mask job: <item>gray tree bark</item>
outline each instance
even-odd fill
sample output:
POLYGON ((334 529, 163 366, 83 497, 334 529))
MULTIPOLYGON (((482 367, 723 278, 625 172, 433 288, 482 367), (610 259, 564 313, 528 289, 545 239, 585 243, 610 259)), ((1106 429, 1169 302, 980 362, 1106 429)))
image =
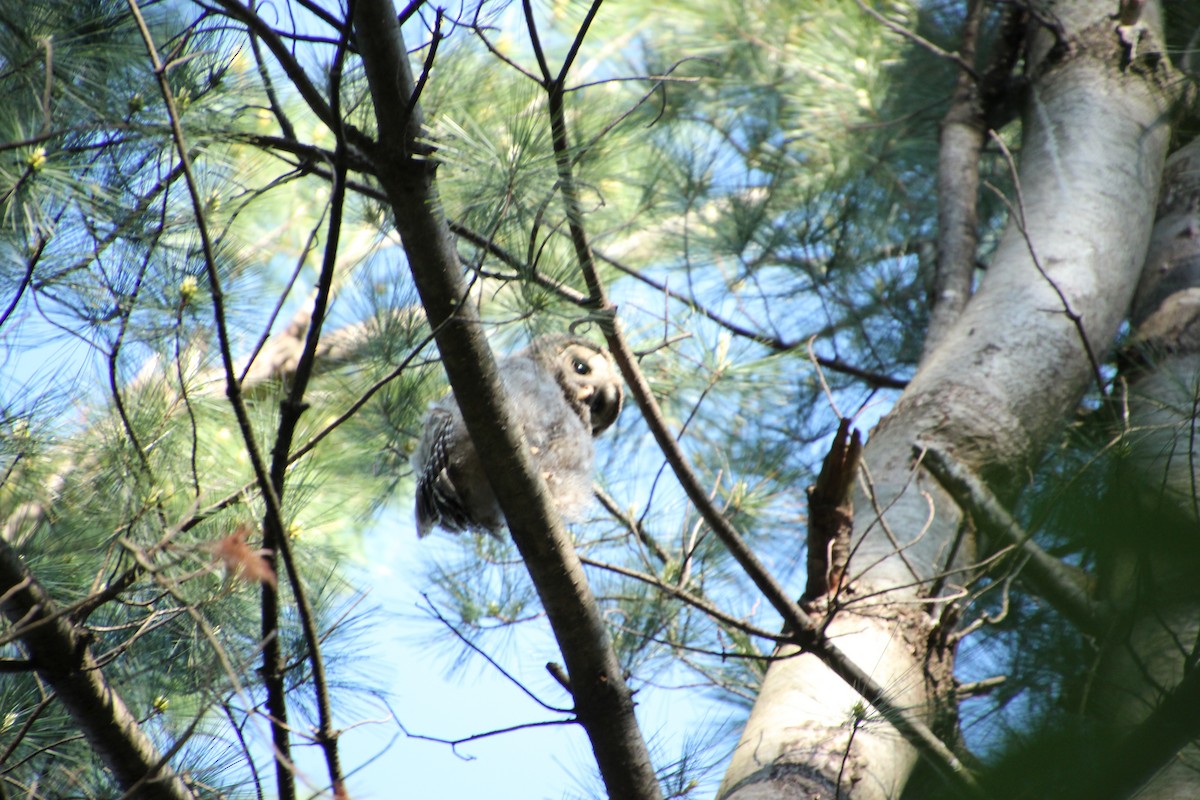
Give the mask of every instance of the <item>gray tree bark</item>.
MULTIPOLYGON (((829 628, 831 639, 911 708, 937 726, 939 710, 949 708, 953 650, 946 642, 941 611, 974 562, 977 543, 961 529, 962 513, 936 483, 912 463, 913 446, 934 446, 985 476, 999 493, 1010 496, 1019 489, 1025 471, 1095 377, 1095 355, 1105 353, 1127 312, 1146 252, 1169 132, 1164 116, 1169 101, 1164 62, 1154 57, 1157 36, 1146 31, 1133 57, 1106 4, 1076 0, 1052 4, 1065 41, 1043 27, 1031 32, 1031 89, 1025 116, 1018 192, 1006 231, 979 290, 922 365, 892 412, 873 431, 864 454, 867 475, 855 499, 855 531, 848 587, 839 595, 829 628)), ((811 655, 789 650, 770 667, 721 789, 721 798, 849 797, 858 800, 898 797, 915 763, 915 751, 811 655)))

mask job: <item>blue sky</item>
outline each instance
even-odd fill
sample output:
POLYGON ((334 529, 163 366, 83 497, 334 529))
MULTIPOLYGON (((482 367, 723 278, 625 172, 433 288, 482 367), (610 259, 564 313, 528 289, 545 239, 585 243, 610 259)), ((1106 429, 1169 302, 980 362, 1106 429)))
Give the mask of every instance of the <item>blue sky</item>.
MULTIPOLYGON (((363 544, 372 561, 360 566, 369 604, 378 608, 372 619, 367 671, 390 696, 390 709, 378 704, 374 713, 359 706, 341 725, 358 718, 375 720, 355 728, 340 743, 351 795, 358 800, 396 797, 397 780, 402 780, 406 797, 486 797, 497 800, 596 796, 600 786, 586 735, 578 725, 529 728, 483 739, 455 747, 407 737, 388 715, 393 714, 413 734, 453 739, 507 727, 556 718, 476 655, 457 670, 453 666, 459 645, 433 640, 440 624, 423 611, 424 566, 432 551, 454 543, 437 541, 444 533, 419 542, 409 522, 407 498, 398 498, 363 544)), ((647 689, 639 694, 639 718, 652 745, 668 761, 677 756, 689 735, 731 714, 730 707, 698 700, 695 692, 647 689)), ((569 705, 569 699, 545 672, 545 662, 562 659, 543 626, 523 626, 506 645, 491 654, 550 705, 569 705)), ((302 769, 317 780, 325 773, 315 749, 301 757, 302 769)))

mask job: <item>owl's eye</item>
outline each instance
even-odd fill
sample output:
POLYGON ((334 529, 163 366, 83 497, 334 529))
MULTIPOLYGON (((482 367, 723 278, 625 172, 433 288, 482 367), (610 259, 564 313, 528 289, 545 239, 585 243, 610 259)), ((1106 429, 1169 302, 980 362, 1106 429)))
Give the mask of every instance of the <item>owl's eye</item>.
POLYGON ((581 375, 585 375, 591 372, 590 366, 580 358, 574 357, 572 360, 572 366, 576 374, 581 375))

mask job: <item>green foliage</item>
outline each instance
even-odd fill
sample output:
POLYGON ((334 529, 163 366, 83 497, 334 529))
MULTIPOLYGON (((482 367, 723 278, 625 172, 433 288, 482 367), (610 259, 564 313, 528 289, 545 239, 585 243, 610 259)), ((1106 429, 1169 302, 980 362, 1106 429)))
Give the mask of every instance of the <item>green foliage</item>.
MULTIPOLYGON (((328 242, 335 132, 306 105, 285 71, 227 19, 183 3, 150 4, 146 11, 173 90, 196 186, 188 187, 170 131, 170 118, 126 3, 35 2, 19 24, 0 14, 0 207, 0 297, 17 299, 0 324, 6 371, 0 394, 0 519, 17 525, 5 538, 59 604, 69 608, 120 582, 120 595, 78 615, 110 680, 163 753, 190 736, 174 762, 216 794, 254 794, 249 766, 267 747, 242 735, 261 723, 261 584, 236 576, 257 554, 266 509, 251 457, 270 463, 328 242), (248 433, 231 408, 223 348, 229 347, 248 413, 248 433), (203 220, 215 255, 205 255, 199 221, 203 220)), ((666 2, 602 7, 566 80, 570 163, 597 265, 665 417, 717 504, 796 597, 804 591, 805 491, 839 413, 870 423, 893 394, 851 372, 816 367, 819 358, 900 380, 914 371, 925 324, 929 249, 936 234, 936 133, 955 74, 949 64, 887 29, 853 2, 666 2)), ((388 209, 369 176, 353 170, 321 347, 291 451, 281 513, 330 663, 351 659, 355 632, 341 616, 357 588, 345 585, 344 563, 367 556, 360 532, 375 513, 408 518, 408 462, 427 403, 445 387, 388 209)), ((595 327, 566 214, 539 68, 517 8, 482 6, 479 30, 451 21, 420 99, 437 161, 437 187, 491 343, 503 353, 539 333, 595 327)), ((624 667, 638 691, 669 691, 741 715, 756 694, 779 622, 677 488, 638 413, 630 409, 598 443, 598 479, 616 511, 595 505, 573 531, 624 667), (679 598, 681 593, 722 610, 719 620, 679 598)), ((546 620, 511 542, 465 536, 431 547, 429 603, 487 651, 546 620)), ((113 796, 112 779, 34 674, 21 672, 0 681, 0 780, 55 796, 113 796)), ((1032 604, 1018 605, 980 648, 980 670, 1004 661, 1028 676, 1041 664, 1050 674, 998 699, 980 717, 1060 694, 1062 674, 1082 660, 1079 641, 1048 656, 1060 633, 1032 604), (1034 625, 1048 633, 1043 643, 1025 636, 1034 625)), ((664 787, 675 798, 708 792, 729 730, 718 722, 661 758, 664 787)), ((281 573, 284 682, 304 723, 312 720, 313 669, 292 590, 281 573)), ((873 2, 886 18, 952 50, 961 24, 961 4, 873 2)), ((337 31, 307 16, 288 42, 325 98, 337 31)), ((570 50, 586 4, 532 4, 551 72, 570 50)), ((336 90, 345 120, 370 135, 374 110, 354 56, 336 90)), ((440 620, 429 625, 461 666, 480 662, 440 620)), ((984 259, 1003 210, 989 194, 980 199, 984 259)), ((1005 576, 994 576, 977 609, 995 611, 1005 576)), ((1008 165, 991 154, 982 169, 1003 187, 1008 165)), ((410 38, 433 27, 427 8, 405 25, 410 38)), ((0 632, 0 657, 21 657, 18 639, 0 632)), ((984 52, 996 41, 994 15, 984 27, 984 52)))
MULTIPOLYGON (((288 318, 302 307, 321 260, 329 185, 245 144, 264 129, 262 88, 242 38, 178 5, 153 4, 144 9, 153 37, 165 57, 215 258, 236 377, 257 357, 241 384, 253 433, 248 441, 227 400, 214 293, 191 199, 171 138, 167 112, 127 3, 48 3, 0 24, 0 83, 9 99, 0 116, 0 203, 5 261, 0 278, 6 309, 0 332, 8 368, 2 392, 0 520, 31 574, 87 633, 106 678, 163 753, 184 744, 174 763, 211 794, 246 789, 251 755, 239 727, 261 728, 259 526, 263 514, 249 448, 269 460, 293 361, 283 359, 288 318)), ((360 547, 358 528, 390 487, 377 480, 376 452, 403 449, 428 396, 421 370, 390 375, 424 336, 410 289, 380 297, 377 288, 392 268, 383 258, 365 259, 379 244, 377 222, 347 224, 342 232, 344 304, 356 314, 329 323, 342 332, 325 353, 292 449, 318 442, 292 465, 286 486, 284 518, 325 641, 338 642, 348 592, 335 565, 360 547), (387 402, 340 421, 375 383, 387 402), (368 435, 380 448, 360 447, 368 435)), ((43 796, 115 797, 113 781, 49 686, 28 671, 0 680, 0 761, 5 789, 36 786, 43 796)), ((309 653, 286 581, 281 581, 285 610, 279 631, 288 688, 298 696, 310 692, 309 653)), ((0 655, 20 659, 19 624, 3 633, 0 655)))

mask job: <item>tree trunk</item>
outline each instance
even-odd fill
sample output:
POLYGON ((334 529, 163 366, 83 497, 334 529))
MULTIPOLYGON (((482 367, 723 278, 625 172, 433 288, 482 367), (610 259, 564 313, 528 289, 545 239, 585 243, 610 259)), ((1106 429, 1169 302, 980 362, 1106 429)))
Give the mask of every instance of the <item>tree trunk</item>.
MULTIPOLYGON (((1155 52, 1157 37, 1143 36, 1133 61, 1106 4, 1077 0, 1053 6, 1065 42, 1043 27, 1031 33, 1031 87, 1025 117, 1019 184, 1008 225, 982 286, 936 348, 928 354, 893 411, 875 429, 864 452, 865 480, 855 497, 855 543, 847 573, 852 581, 835 600, 830 637, 908 706, 944 731, 952 718, 952 648, 945 646, 944 609, 975 558, 976 544, 959 511, 932 479, 913 467, 913 446, 933 445, 983 474, 998 492, 1012 497, 1027 469, 1096 376, 1095 357, 1107 349, 1127 311, 1146 252, 1168 136, 1165 64, 1155 52)), ((856 696, 837 682, 814 656, 786 651, 790 658, 772 663, 719 794, 728 799, 803 797, 891 798, 899 795, 916 760, 914 752, 891 726, 859 710, 856 696)))
MULTIPOLYGON (((977 198, 980 180, 978 161, 987 136, 977 75, 960 67, 948 110, 942 121, 939 140, 937 191, 938 195, 938 240, 935 278, 932 289, 930 318, 923 347, 923 353, 931 353, 963 309, 971 296, 978 241, 977 198)), ((984 13, 982 0, 968 0, 959 53, 966 62, 975 65, 976 42, 984 13)))

